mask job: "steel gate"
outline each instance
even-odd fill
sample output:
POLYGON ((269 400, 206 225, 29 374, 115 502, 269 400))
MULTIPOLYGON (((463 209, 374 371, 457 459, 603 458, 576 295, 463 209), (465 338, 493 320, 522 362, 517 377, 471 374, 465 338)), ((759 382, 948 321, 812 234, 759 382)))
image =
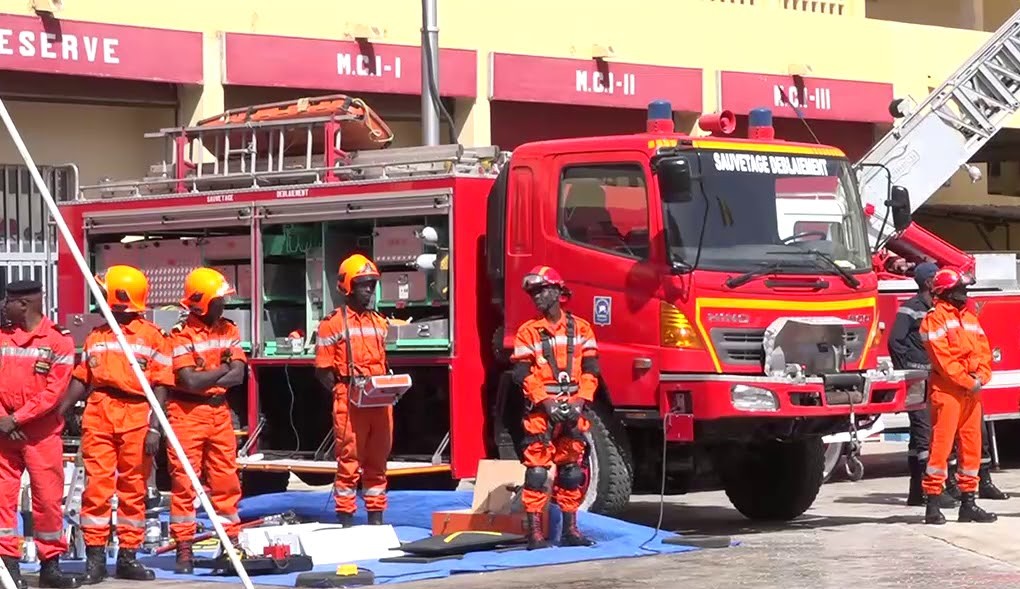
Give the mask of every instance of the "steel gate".
MULTIPOLYGON (((41 281, 44 286, 44 308, 53 320, 57 319, 57 247, 58 233, 41 195, 35 186, 27 167, 23 165, 0 164, 0 262, 0 297, 7 283, 15 280, 32 279, 41 281)), ((58 202, 74 200, 77 193, 77 168, 73 165, 58 166, 40 166, 39 170, 54 198, 58 202)))

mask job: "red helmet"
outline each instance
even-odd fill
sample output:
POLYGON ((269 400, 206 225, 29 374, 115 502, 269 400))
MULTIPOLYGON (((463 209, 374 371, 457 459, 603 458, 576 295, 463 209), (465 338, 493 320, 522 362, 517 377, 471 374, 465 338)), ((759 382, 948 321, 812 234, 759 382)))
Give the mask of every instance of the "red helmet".
POLYGON ((942 268, 936 272, 932 280, 932 292, 936 294, 940 294, 950 290, 961 284, 967 284, 962 275, 958 270, 951 268, 942 268))
POLYGON ((552 267, 539 265, 535 267, 524 276, 522 283, 522 287, 525 291, 529 291, 546 286, 555 286, 559 288, 561 292, 560 302, 566 302, 570 295, 570 292, 562 276, 552 267))

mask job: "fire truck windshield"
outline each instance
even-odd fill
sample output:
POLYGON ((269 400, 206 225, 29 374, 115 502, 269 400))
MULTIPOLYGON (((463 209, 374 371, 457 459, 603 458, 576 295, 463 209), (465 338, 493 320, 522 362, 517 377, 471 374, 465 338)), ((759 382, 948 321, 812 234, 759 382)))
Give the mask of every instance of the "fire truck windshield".
MULTIPOLYGON (((766 266, 776 273, 843 273, 870 270, 871 264, 861 202, 846 159, 792 154, 726 151, 703 151, 684 154, 696 179, 690 183, 690 194, 679 197, 663 196, 670 254, 674 263, 690 269, 696 262, 699 269, 747 272, 766 266), (819 263, 820 258, 829 258, 832 263, 819 263)), ((660 188, 665 191, 670 183, 660 180, 660 188)))

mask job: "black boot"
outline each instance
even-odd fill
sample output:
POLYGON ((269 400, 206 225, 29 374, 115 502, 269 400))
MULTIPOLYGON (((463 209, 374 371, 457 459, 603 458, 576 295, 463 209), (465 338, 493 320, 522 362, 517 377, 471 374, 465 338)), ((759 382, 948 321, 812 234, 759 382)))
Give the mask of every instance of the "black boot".
POLYGON ((104 580, 108 575, 106 563, 106 548, 103 546, 86 546, 86 556, 85 575, 82 580, 83 584, 96 584, 104 580))
POLYGON ((3 563, 13 580, 15 585, 19 589, 27 589, 27 581, 21 576, 20 569, 20 562, 17 557, 3 556, 2 559, 3 563))
POLYGON ((925 504, 925 496, 922 489, 922 480, 924 473, 924 469, 920 460, 915 456, 908 456, 908 467, 910 476, 907 503, 908 506, 920 506, 925 504))
POLYGON ((176 546, 176 554, 175 573, 180 574, 192 574, 194 570, 194 566, 193 547, 192 542, 178 542, 176 546))
POLYGON ((955 465, 948 468, 948 475, 945 482, 944 494, 948 495, 958 502, 961 498, 961 494, 957 485, 956 475, 957 469, 955 465))
POLYGON ((383 511, 367 511, 367 521, 368 525, 383 525, 383 511))
POLYGON ((353 527, 353 519, 354 513, 342 512, 338 511, 336 514, 336 520, 338 524, 345 528, 353 527))
POLYGON ((563 519, 560 546, 593 546, 595 542, 583 535, 577 527, 577 516, 576 512, 563 512, 563 519))
POLYGON ((527 549, 531 550, 547 548, 549 545, 543 533, 542 529, 541 514, 528 512, 526 515, 527 531, 527 549))
POLYGON ((82 578, 78 575, 62 572, 59 566, 59 557, 53 557, 53 558, 42 560, 39 575, 39 585, 41 588, 64 589, 74 589, 81 586, 82 578))
POLYGON ((1009 499, 1009 495, 996 487, 991 478, 989 465, 982 465, 979 471, 980 479, 978 497, 982 499, 993 500, 1005 500, 1009 499))
POLYGON ((155 576, 154 571, 143 566, 136 558, 136 551, 122 548, 118 550, 118 556, 115 571, 115 577, 121 579, 140 581, 154 580, 155 576))
POLYGON ((929 495, 926 503, 925 524, 942 525, 946 523, 946 519, 942 513, 939 503, 938 495, 929 495))
POLYGON ((986 512, 975 504, 975 492, 961 493, 961 504, 959 509, 958 522, 992 523, 997 520, 997 514, 986 512))

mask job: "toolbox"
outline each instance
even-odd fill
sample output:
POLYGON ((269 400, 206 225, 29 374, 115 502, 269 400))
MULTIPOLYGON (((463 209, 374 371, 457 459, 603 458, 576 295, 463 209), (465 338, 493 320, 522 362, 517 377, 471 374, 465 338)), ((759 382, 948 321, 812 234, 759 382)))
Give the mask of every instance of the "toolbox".
POLYGON ((397 264, 409 264, 415 262, 418 256, 425 252, 425 243, 421 236, 422 226, 384 226, 375 228, 373 243, 373 259, 377 265, 382 266, 397 264))
POLYGON ((373 407, 390 406, 396 404, 404 393, 411 388, 412 382, 410 375, 406 374, 391 374, 385 375, 373 376, 367 379, 364 387, 353 386, 349 388, 349 397, 352 404, 359 407, 373 407))
POLYGON ((381 277, 381 300, 387 302, 405 301, 422 302, 427 301, 427 282, 425 273, 417 271, 409 271, 407 272, 382 272, 381 277))

